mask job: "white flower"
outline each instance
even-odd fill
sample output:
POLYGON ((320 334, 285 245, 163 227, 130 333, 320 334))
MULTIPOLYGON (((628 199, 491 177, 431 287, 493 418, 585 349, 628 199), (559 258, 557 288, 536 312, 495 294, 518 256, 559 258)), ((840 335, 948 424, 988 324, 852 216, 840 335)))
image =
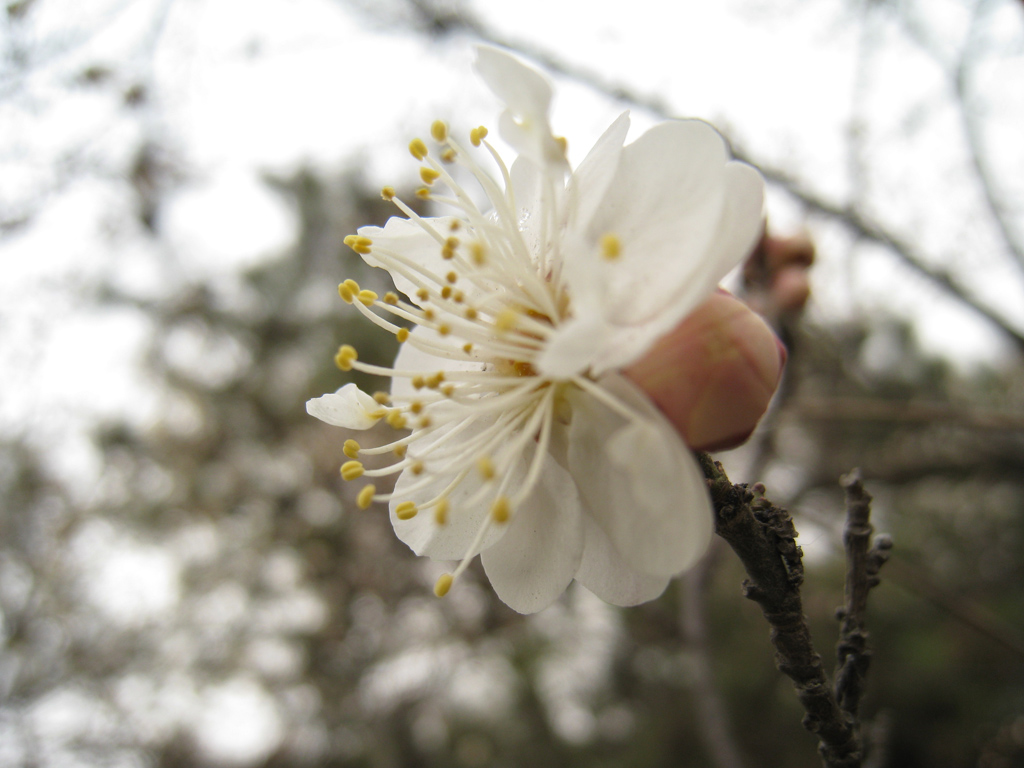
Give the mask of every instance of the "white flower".
POLYGON ((501 50, 479 48, 476 69, 507 107, 500 119, 501 136, 520 154, 509 171, 480 128, 470 132, 470 148, 451 136, 445 123, 435 122, 430 133, 440 148, 438 160, 418 138, 410 146, 426 186, 417 193, 453 213, 421 219, 387 187, 383 192, 408 218, 391 218, 384 228, 364 227, 346 241, 368 264, 388 270, 399 293, 380 297, 349 280, 338 287, 343 298, 403 343, 392 370, 362 363, 347 344, 335 358, 340 367, 392 377, 391 397, 365 395, 352 384, 307 403, 309 413, 331 424, 363 430, 384 419, 402 434, 387 447, 364 449, 349 439, 342 474, 347 479, 399 474, 391 494, 367 484, 358 495, 360 507, 387 500, 396 534, 419 555, 460 564, 439 579, 434 591, 442 596, 477 554, 498 596, 518 612, 534 612, 552 603, 574 578, 611 604, 630 605, 652 599, 704 553, 712 532, 712 511, 701 471, 686 446, 642 392, 616 372, 640 357, 714 291, 720 279, 750 251, 762 227, 763 181, 753 167, 729 160, 723 140, 711 126, 696 120, 665 121, 624 147, 629 115, 617 118, 574 172, 570 172, 563 139, 553 136, 548 120, 551 87, 544 77, 501 50), (359 459, 368 454, 395 455, 394 464, 367 470, 359 459), (458 173, 476 180, 472 195, 455 180, 458 173), (481 168, 482 160, 498 167, 498 181, 481 168))

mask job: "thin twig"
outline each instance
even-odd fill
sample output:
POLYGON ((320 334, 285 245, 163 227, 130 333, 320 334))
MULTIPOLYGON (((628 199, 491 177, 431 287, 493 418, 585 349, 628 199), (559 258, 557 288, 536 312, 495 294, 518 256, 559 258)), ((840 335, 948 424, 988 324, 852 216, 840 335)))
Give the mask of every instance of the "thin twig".
POLYGON ((840 481, 846 493, 846 520, 843 536, 847 565, 845 589, 845 605, 836 612, 842 623, 837 650, 838 664, 835 676, 835 692, 838 703, 856 725, 858 721, 858 712, 871 655, 867 645, 868 634, 865 629, 865 615, 868 593, 878 582, 877 573, 887 558, 893 542, 887 537, 879 537, 872 548, 873 529, 870 523, 870 495, 864 488, 859 470, 854 470, 840 481))
POLYGON ((821 657, 815 649, 803 612, 800 589, 803 579, 802 553, 795 543, 796 532, 792 520, 784 509, 775 506, 763 496, 763 488, 756 488, 757 494, 745 486, 731 484, 721 465, 705 454, 698 454, 714 504, 716 531, 738 555, 749 577, 744 583, 744 595, 757 602, 771 627, 771 640, 775 648, 778 668, 792 680, 805 711, 804 726, 818 737, 820 754, 826 768, 861 768, 861 747, 853 718, 840 708, 823 668, 821 657))

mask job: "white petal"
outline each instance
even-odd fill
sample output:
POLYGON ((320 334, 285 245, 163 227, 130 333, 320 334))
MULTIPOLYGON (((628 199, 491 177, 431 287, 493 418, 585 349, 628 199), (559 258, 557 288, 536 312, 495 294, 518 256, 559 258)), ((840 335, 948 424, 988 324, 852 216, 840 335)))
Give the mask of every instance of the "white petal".
POLYGON ((515 160, 509 173, 516 205, 516 223, 532 256, 536 257, 540 250, 540 240, 542 236, 542 219, 540 207, 543 193, 541 187, 543 183, 543 175, 537 164, 528 158, 521 156, 515 160))
POLYGON ((575 575, 581 559, 584 543, 578 492, 571 478, 565 470, 549 459, 534 490, 513 512, 506 535, 482 553, 481 558, 485 571, 498 597, 519 613, 532 613, 547 607, 564 591, 575 575))
POLYGON ((595 312, 581 314, 558 326, 552 333, 546 345, 538 356, 535 364, 542 375, 559 378, 569 378, 587 369, 604 353, 610 337, 618 330, 607 323, 603 317, 595 312))
MULTIPOLYGON (((466 505, 467 500, 479 491, 483 482, 474 468, 453 491, 447 494, 450 506, 447 523, 440 525, 435 521, 432 509, 422 509, 414 518, 400 521, 394 512, 399 502, 412 501, 421 507, 442 493, 455 477, 454 473, 435 475, 424 488, 412 491, 408 490, 430 476, 431 468, 428 457, 426 473, 418 476, 409 471, 401 473, 395 487, 395 497, 390 504, 391 519, 396 535, 416 553, 437 560, 458 560, 475 555, 494 544, 505 534, 509 526, 490 524, 478 547, 471 548, 478 533, 490 517, 490 500, 466 505)), ((481 423, 461 433, 457 439, 466 441, 489 424, 481 423)), ((514 474, 512 488, 526 471, 521 460, 511 470, 514 474)), ((413 457, 424 455, 427 446, 414 446, 409 449, 409 455, 413 457)), ((440 431, 434 439, 440 439, 440 431)))
POLYGON ((608 537, 590 515, 585 513, 583 517, 585 543, 583 557, 575 577, 583 586, 605 601, 618 606, 632 606, 655 599, 663 593, 669 582, 669 577, 648 576, 630 568, 612 545, 608 537))
POLYGON ((306 409, 309 414, 329 424, 350 429, 364 430, 373 426, 379 421, 379 417, 373 418, 370 414, 381 409, 380 405, 370 396, 360 390, 353 382, 343 386, 334 393, 307 401, 306 409))
MULTIPOLYGON (((409 340, 401 344, 393 366, 396 371, 416 371, 428 376, 437 372, 458 371, 479 371, 484 369, 484 363, 440 357, 420 349, 415 345, 419 341, 444 344, 451 344, 450 338, 443 337, 433 330, 417 325, 411 330, 409 340)), ((391 392, 392 398, 413 398, 418 394, 411 383, 411 379, 403 376, 396 376, 392 379, 391 392)))
POLYGON ((725 167, 725 180, 726 186, 724 210, 708 253, 709 271, 707 278, 708 290, 713 290, 726 274, 745 260, 753 250, 764 229, 764 179, 754 167, 740 161, 731 161, 725 167))
POLYGON ((527 66, 517 58, 502 50, 488 46, 477 46, 475 68, 490 89, 508 108, 518 119, 545 118, 549 112, 552 96, 552 88, 547 78, 536 70, 527 66))
MULTIPOLYGON (((444 276, 450 271, 451 265, 441 257, 442 245, 418 223, 412 220, 393 216, 386 223, 384 228, 372 226, 359 227, 358 233, 372 241, 374 246, 398 253, 418 266, 416 276, 420 282, 416 282, 395 270, 388 269, 398 290, 405 294, 413 303, 420 304, 415 294, 418 288, 425 285, 433 289, 446 284, 444 276)), ((423 218, 423 225, 431 227, 442 237, 448 237, 454 217, 423 218)), ((384 263, 372 252, 363 256, 364 261, 371 266, 387 269, 384 263)), ((471 296, 476 292, 471 285, 460 286, 471 296)))
POLYGON ((567 276, 574 299, 579 292, 574 284, 580 281, 579 274, 597 274, 600 281, 600 302, 610 320, 619 325, 634 325, 662 313, 670 300, 678 300, 680 290, 695 283, 703 289, 704 281, 693 279, 712 267, 706 263, 707 252, 717 232, 726 189, 725 178, 726 152, 724 142, 711 126, 697 120, 660 123, 624 149, 616 176, 586 229, 588 248, 567 253, 567 276), (607 234, 614 234, 621 243, 620 257, 611 261, 600 258, 600 239, 607 234))
POLYGON ((592 395, 584 392, 572 394, 573 415, 569 434, 569 467, 585 503, 626 565, 648 576, 668 577, 691 566, 705 551, 712 535, 712 508, 702 474, 692 454, 647 398, 633 385, 614 373, 601 379, 600 386, 634 411, 637 417, 628 420, 592 395))
POLYGON ((499 133, 516 151, 537 163, 547 173, 560 175, 569 169, 562 148, 553 136, 548 119, 552 94, 550 82, 543 75, 502 50, 480 45, 477 49, 476 69, 492 91, 508 107, 499 118, 499 133))
POLYGON ((759 172, 747 164, 734 161, 725 166, 726 195, 722 213, 714 236, 702 261, 691 277, 667 303, 660 313, 637 325, 616 327, 607 333, 605 345, 592 362, 592 373, 599 376, 607 371, 624 368, 643 356, 653 343, 673 329, 705 299, 711 295, 728 272, 742 262, 752 251, 763 230, 764 181, 759 172))
POLYGON ((572 175, 569 182, 569 192, 574 204, 572 221, 569 226, 584 226, 590 222, 598 206, 602 201, 618 169, 626 136, 630 125, 629 111, 620 115, 597 141, 586 157, 572 175))

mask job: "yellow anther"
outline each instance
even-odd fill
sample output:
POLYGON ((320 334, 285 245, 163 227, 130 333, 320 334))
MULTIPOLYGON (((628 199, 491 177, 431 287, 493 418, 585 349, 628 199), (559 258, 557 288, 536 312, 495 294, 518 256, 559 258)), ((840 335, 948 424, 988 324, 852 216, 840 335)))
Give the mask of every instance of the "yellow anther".
POLYGON ((454 284, 458 279, 458 274, 454 271, 449 271, 446 275, 446 279, 448 283, 454 284))
POLYGON ((491 509, 491 515, 494 522, 500 524, 507 522, 510 515, 510 505, 506 496, 499 496, 495 501, 491 509))
POLYGON ((608 260, 613 260, 618 258, 621 254, 621 242, 616 234, 610 233, 605 233, 600 240, 600 245, 602 256, 608 260))
POLYGON ((424 288, 419 288, 416 292, 416 296, 421 302, 429 300, 429 292, 424 288))
POLYGON ((440 390, 445 397, 450 397, 454 394, 455 390, 455 386, 452 384, 445 384, 440 390))
POLYGON ((341 283, 338 287, 338 291, 339 295, 346 303, 351 304, 355 300, 355 296, 353 293, 345 283, 341 283))
POLYGON ((363 236, 355 235, 350 235, 343 239, 344 244, 348 246, 358 253, 363 254, 368 254, 371 252, 372 240, 363 236))
POLYGON ((384 200, 389 202, 393 200, 396 194, 395 189, 390 186, 384 186, 381 191, 381 196, 384 200))
POLYGON ((453 582, 453 575, 446 573, 440 576, 435 583, 434 588, 434 594, 439 598, 444 597, 449 591, 453 582))
POLYGON ((387 408, 381 408, 367 413, 367 416, 375 421, 385 417, 387 414, 387 408))
POLYGON ((449 260, 454 258, 456 250, 460 244, 460 240, 456 237, 450 235, 446 240, 442 249, 442 259, 449 260))
POLYGON ((343 283, 352 293, 354 296, 359 294, 360 290, 361 290, 359 284, 355 280, 351 279, 346 279, 343 283))
POLYGON ((518 321, 518 313, 510 308, 505 308, 496 317, 494 323, 495 329, 499 332, 506 332, 515 327, 518 321))
POLYGON ((407 446, 403 444, 402 445, 398 445, 393 448, 392 451, 397 458, 402 459, 404 458, 407 452, 407 446))
POLYGON ((470 131, 470 138, 471 142, 474 147, 479 147, 482 141, 488 134, 487 128, 483 126, 476 127, 470 131))
POLYGON ((425 469, 425 466, 423 462, 419 460, 413 462, 410 466, 410 471, 415 475, 419 475, 423 473, 425 469))
POLYGON ((455 160, 457 155, 455 150, 451 148, 446 148, 441 152, 440 159, 445 163, 453 163, 455 160))
POLYGON ((426 429, 432 426, 432 419, 428 415, 424 415, 419 419, 418 424, 419 429, 426 429))
POLYGON ((451 327, 447 324, 443 323, 438 326, 437 331, 440 336, 448 336, 451 332, 451 327))
POLYGON ((416 516, 418 509, 415 503, 411 501, 405 501, 398 504, 395 509, 395 515, 401 520, 408 520, 416 516))
POLYGON ((461 226, 461 222, 457 219, 453 219, 449 226, 450 231, 454 232, 459 230, 461 226))
POLYGON ((378 298, 378 294, 368 289, 363 289, 358 293, 357 298, 363 305, 368 307, 373 305, 378 298))
POLYGON ((387 292, 384 297, 383 302, 389 305, 397 305, 399 301, 398 295, 393 292, 387 292))
POLYGON ((417 375, 412 377, 411 382, 413 387, 417 390, 422 389, 425 385, 425 378, 421 375, 417 375))
POLYGON ((415 159, 422 160, 428 155, 428 150, 426 144, 421 139, 417 138, 411 141, 409 145, 409 150, 415 159))
POLYGON ((344 371, 349 371, 353 369, 353 364, 358 358, 357 351, 350 345, 342 345, 336 354, 334 359, 338 368, 344 371))
POLYGON ((415 191, 416 198, 417 197, 425 200, 430 199, 431 194, 429 188, 425 187, 421 187, 415 191))
POLYGON ((467 343, 463 345, 462 349, 467 355, 472 353, 473 347, 472 343, 467 343))
POLYGON ((420 168, 420 177, 427 186, 432 185, 441 176, 440 172, 432 168, 424 166, 420 168))
POLYGON ((495 475, 495 471, 492 460, 487 456, 481 456, 477 461, 477 469, 484 480, 491 480, 495 475))
POLYGON ((447 140, 448 128, 445 122, 441 120, 435 120, 432 124, 430 130, 432 138, 439 143, 447 140))
POLYGON ((364 472, 364 468, 361 462, 353 460, 344 463, 340 469, 340 474, 344 480, 349 481, 356 479, 362 476, 364 472))
POLYGON ((469 320, 474 320, 478 317, 478 313, 476 309, 472 307, 466 307, 464 314, 465 318, 469 320))
POLYGON ((443 299, 449 299, 452 295, 452 288, 446 285, 441 288, 440 294, 443 299))
POLYGON ((409 410, 414 414, 418 415, 422 412, 424 408, 424 404, 420 401, 414 401, 409 405, 409 410))
POLYGON ((555 140, 558 144, 561 150, 563 155, 567 155, 568 146, 568 142, 565 136, 555 136, 555 140))
POLYGON ((391 401, 390 395, 386 392, 381 391, 377 391, 371 397, 380 405, 388 405, 391 401))
POLYGON ((441 525, 445 525, 448 519, 449 503, 446 497, 442 497, 437 503, 434 510, 434 519, 436 524, 441 525))
POLYGON ((361 447, 357 441, 353 439, 347 439, 343 446, 343 451, 346 456, 351 459, 357 459, 361 447))
POLYGON ((429 308, 425 308, 423 311, 423 316, 425 320, 431 321, 435 319, 435 313, 433 309, 429 308))
POLYGON ((443 371, 439 371, 426 378, 425 383, 428 388, 435 389, 446 379, 443 371))
POLYGON ((400 328, 396 333, 396 338, 398 342, 403 343, 408 340, 410 335, 410 331, 406 328, 400 328))
POLYGON ((371 484, 361 489, 356 498, 357 506, 363 510, 367 509, 371 504, 376 490, 375 486, 371 484))
POLYGON ((398 409, 394 409, 389 411, 385 420, 388 425, 395 429, 403 429, 407 426, 407 421, 404 415, 398 409))
POLYGON ((453 291, 452 300, 456 303, 463 303, 465 296, 463 291, 457 289, 453 291))
POLYGON ((478 241, 470 244, 470 253, 473 263, 478 266, 483 266, 486 262, 486 255, 484 245, 478 241))

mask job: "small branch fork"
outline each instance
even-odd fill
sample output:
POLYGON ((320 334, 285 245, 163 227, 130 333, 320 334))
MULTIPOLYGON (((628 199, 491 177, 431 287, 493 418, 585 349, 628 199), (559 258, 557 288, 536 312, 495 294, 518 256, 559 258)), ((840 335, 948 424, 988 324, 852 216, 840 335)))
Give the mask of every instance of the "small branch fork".
POLYGON ((846 520, 843 537, 847 566, 845 589, 845 605, 837 610, 837 617, 841 623, 840 637, 837 647, 838 665, 835 674, 835 692, 840 708, 856 723, 871 653, 868 649, 864 617, 866 610, 868 591, 879 583, 878 572, 888 558, 892 543, 891 538, 880 534, 871 545, 873 529, 869 521, 871 497, 864 488, 859 470, 854 470, 839 480, 846 493, 846 520))
POLYGON ((743 586, 745 596, 758 603, 771 627, 771 640, 775 648, 778 668, 792 680, 805 711, 804 726, 819 738, 819 751, 825 768, 861 768, 864 754, 858 712, 870 655, 863 621, 868 591, 879 582, 877 574, 892 545, 888 537, 879 536, 871 547, 872 528, 869 522, 870 499, 856 471, 842 479, 847 495, 847 519, 844 536, 848 564, 845 605, 838 610, 842 621, 834 688, 830 685, 820 656, 814 647, 803 612, 800 588, 803 582, 802 552, 795 542, 797 533, 788 513, 765 498, 763 485, 731 484, 721 465, 705 454, 698 454, 714 504, 716 532, 734 549, 748 574, 743 586))

